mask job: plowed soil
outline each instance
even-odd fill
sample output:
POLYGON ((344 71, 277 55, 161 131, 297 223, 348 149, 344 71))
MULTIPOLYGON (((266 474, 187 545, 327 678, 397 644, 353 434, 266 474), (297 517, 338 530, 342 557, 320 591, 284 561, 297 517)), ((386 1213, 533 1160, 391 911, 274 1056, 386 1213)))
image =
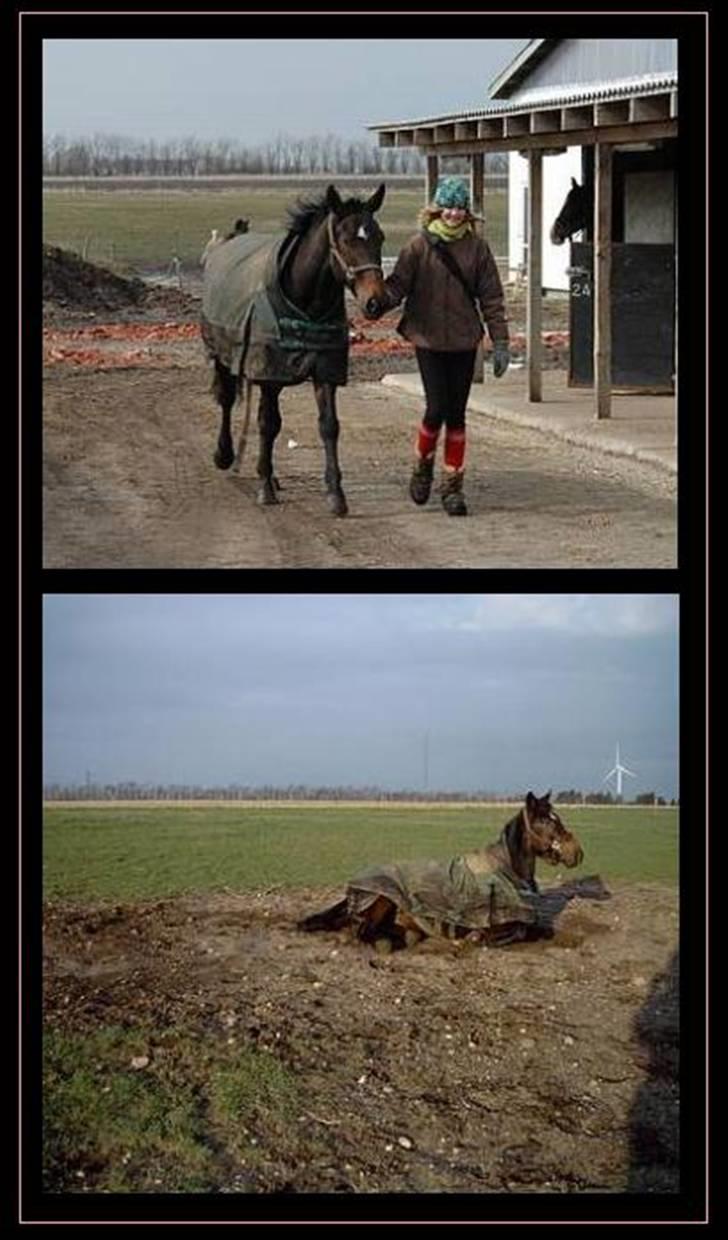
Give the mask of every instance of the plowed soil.
MULTIPOLYGON (((296 919, 340 897, 337 890, 230 891, 117 907, 47 906, 45 920, 45 1013, 51 1027, 88 1034, 108 1025, 156 1029, 144 1050, 143 1071, 163 1072, 164 1030, 185 1030, 212 1049, 231 1042, 264 1050, 292 1072, 301 1087, 297 1113, 285 1124, 261 1106, 246 1123, 251 1159, 220 1150, 217 1192, 513 1192, 678 1192, 678 914, 675 891, 655 884, 615 889, 606 901, 574 899, 557 915, 552 939, 494 949, 433 939, 387 956, 347 937, 347 931, 306 934, 296 930, 296 919)), ((93 1191, 99 1167, 82 1167, 83 1191, 93 1191)))

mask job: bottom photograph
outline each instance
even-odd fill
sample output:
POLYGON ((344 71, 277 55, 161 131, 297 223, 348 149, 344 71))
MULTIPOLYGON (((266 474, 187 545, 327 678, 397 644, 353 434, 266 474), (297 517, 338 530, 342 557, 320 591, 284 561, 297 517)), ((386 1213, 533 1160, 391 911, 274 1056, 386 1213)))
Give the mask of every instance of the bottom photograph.
POLYGON ((679 1193, 679 598, 665 594, 273 594, 51 594, 44 598, 42 1186, 48 1194, 593 1194, 679 1193))

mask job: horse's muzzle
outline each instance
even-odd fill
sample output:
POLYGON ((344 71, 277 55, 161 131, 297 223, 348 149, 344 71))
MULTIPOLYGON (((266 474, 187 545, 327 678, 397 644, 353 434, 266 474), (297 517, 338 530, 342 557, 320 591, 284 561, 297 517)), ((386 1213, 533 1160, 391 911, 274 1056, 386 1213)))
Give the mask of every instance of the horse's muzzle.
POLYGON ((381 315, 382 311, 381 303, 377 297, 371 296, 365 303, 363 307, 363 311, 366 317, 370 319, 376 319, 381 315))

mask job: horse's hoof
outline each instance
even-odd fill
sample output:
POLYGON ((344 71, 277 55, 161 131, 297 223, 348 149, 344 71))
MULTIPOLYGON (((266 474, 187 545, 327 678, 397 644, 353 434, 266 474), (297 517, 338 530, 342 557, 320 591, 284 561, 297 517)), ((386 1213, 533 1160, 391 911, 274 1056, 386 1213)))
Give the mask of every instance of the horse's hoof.
POLYGON ((348 507, 346 499, 343 492, 328 493, 327 501, 332 514, 339 517, 347 515, 348 511, 348 507))
POLYGON ((218 448, 214 455, 214 462, 217 468, 221 470, 228 470, 233 463, 234 459, 234 453, 232 449, 224 450, 218 448))
POLYGON ((279 503, 276 489, 270 482, 266 482, 260 488, 257 495, 257 501, 260 506, 266 506, 275 505, 279 503))
POLYGON ((385 937, 382 937, 375 940, 374 945, 375 952, 379 955, 388 955, 392 953, 393 947, 391 940, 385 937))

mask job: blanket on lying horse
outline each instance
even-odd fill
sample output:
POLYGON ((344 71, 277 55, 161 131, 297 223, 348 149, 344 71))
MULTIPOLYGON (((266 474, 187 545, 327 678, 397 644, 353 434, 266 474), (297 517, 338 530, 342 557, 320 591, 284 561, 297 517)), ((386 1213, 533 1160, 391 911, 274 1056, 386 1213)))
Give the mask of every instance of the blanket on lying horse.
POLYGON ((348 888, 349 912, 355 916, 364 912, 378 896, 385 896, 410 915, 424 933, 454 937, 457 929, 477 930, 513 923, 536 924, 539 920, 537 895, 514 875, 495 868, 484 853, 456 857, 447 862, 413 861, 364 870, 352 879, 348 888))
POLYGON ((347 382, 349 335, 342 290, 324 319, 312 319, 286 297, 281 286, 281 278, 299 240, 295 233, 276 238, 248 233, 233 237, 214 247, 205 259, 201 332, 208 356, 221 362, 234 374, 240 374, 252 382, 271 381, 291 386, 310 378, 340 386, 347 382))

